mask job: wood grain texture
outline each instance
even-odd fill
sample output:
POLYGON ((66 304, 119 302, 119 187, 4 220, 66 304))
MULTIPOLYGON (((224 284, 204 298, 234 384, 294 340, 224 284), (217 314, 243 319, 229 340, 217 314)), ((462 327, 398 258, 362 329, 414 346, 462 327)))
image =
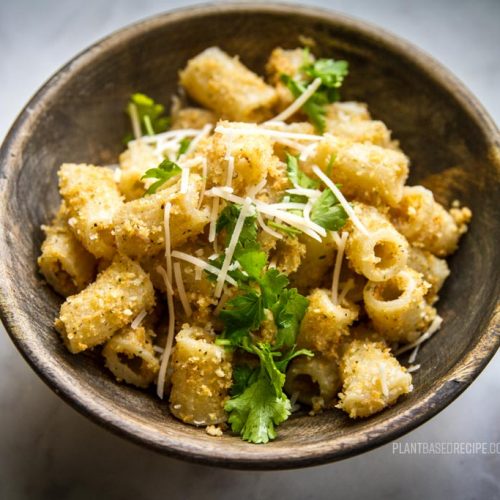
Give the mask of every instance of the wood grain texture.
POLYGON ((340 15, 297 6, 228 4, 202 7, 162 15, 117 32, 76 57, 44 85, 19 116, 0 151, 0 314, 14 342, 38 374, 62 397, 85 414, 111 430, 171 456, 228 467, 263 469, 299 467, 336 460, 376 447, 416 427, 445 407, 473 381, 495 352, 500 342, 500 309, 498 305, 500 286, 499 242, 500 234, 500 142, 498 130, 472 95, 440 65, 414 47, 378 29, 340 15), (70 355, 51 326, 61 301, 37 275, 36 262, 42 237, 40 225, 50 219, 58 203, 56 172, 62 162, 115 163, 128 124, 122 110, 131 92, 141 90, 166 103, 177 86, 176 74, 189 58, 212 44, 240 57, 244 63, 260 72, 270 50, 278 45, 289 48, 299 45, 298 33, 315 39, 324 56, 348 59, 351 67, 342 97, 367 101, 375 117, 385 121, 412 160, 412 182, 426 181, 438 187, 442 201, 458 198, 473 209, 474 219, 458 253, 451 258, 452 275, 442 292, 439 309, 445 320, 442 331, 421 348, 422 369, 414 375, 415 390, 393 407, 367 420, 352 421, 340 412, 328 412, 313 418, 300 413, 281 426, 278 440, 263 446, 250 445, 228 434, 221 438, 210 437, 202 430, 182 425, 169 415, 166 406, 150 394, 115 383, 93 355, 70 355))

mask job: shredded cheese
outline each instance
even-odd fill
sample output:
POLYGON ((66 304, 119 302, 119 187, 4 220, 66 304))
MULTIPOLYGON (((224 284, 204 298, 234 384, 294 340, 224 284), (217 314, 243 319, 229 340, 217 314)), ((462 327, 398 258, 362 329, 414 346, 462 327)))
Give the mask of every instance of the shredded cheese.
POLYGON ((246 198, 244 202, 234 228, 229 244, 225 251, 225 256, 219 275, 218 275, 214 294, 216 298, 220 297, 225 278, 229 269, 239 238, 241 232, 246 218, 251 214, 249 209, 251 201, 250 198, 246 198))
POLYGON ((326 185, 334 194, 337 198, 344 209, 351 219, 353 223, 360 232, 366 236, 370 236, 368 231, 357 216, 351 206, 337 187, 334 182, 331 181, 321 170, 318 166, 313 166, 312 170, 326 185))
POLYGON ((172 206, 170 202, 165 204, 164 213, 164 229, 166 270, 166 274, 160 273, 164 279, 167 290, 168 325, 167 339, 164 352, 163 352, 158 376, 157 393, 160 399, 163 399, 166 373, 174 339, 175 329, 175 314, 173 298, 172 279, 172 262, 171 251, 170 228, 170 214, 172 206))
POLYGON ((147 313, 145 309, 142 309, 135 319, 133 320, 131 324, 131 328, 135 330, 136 329, 140 326, 144 318, 146 317, 147 313))
POLYGON ((206 124, 202 129, 192 140, 185 154, 191 153, 191 152, 195 151, 198 145, 201 141, 203 139, 209 135, 213 127, 211 124, 206 124))
POLYGON ((243 127, 218 125, 214 131, 224 134, 254 135, 262 135, 271 137, 280 138, 300 140, 319 141, 323 139, 323 136, 312 134, 298 133, 274 130, 257 126, 259 125, 251 126, 246 125, 243 127))
POLYGON ((186 294, 183 280, 181 267, 179 262, 175 262, 173 265, 174 276, 180 300, 186 315, 189 318, 192 314, 192 310, 188 299, 186 294))
POLYGON ((331 299, 333 304, 339 304, 338 295, 338 290, 339 280, 343 257, 346 243, 348 236, 348 232, 343 232, 341 236, 337 245, 337 254, 336 256, 332 282, 331 299))
MULTIPOLYGON (((201 259, 180 251, 174 250, 171 255, 174 258, 180 259, 190 263, 217 276, 220 274, 220 270, 216 267, 209 264, 201 259)), ((228 275, 224 277, 225 281, 234 286, 237 285, 236 281, 228 275)))
POLYGON ((136 140, 140 138, 141 138, 142 134, 141 129, 139 116, 138 112, 137 107, 134 103, 130 103, 128 107, 134 136, 136 140))
POLYGON ((163 280, 167 291, 167 293, 174 295, 174 291, 171 282, 168 277, 167 273, 164 268, 163 266, 159 265, 156 268, 156 270, 163 280))
POLYGON ((316 78, 298 98, 287 108, 274 118, 270 121, 285 121, 300 109, 307 101, 316 91, 320 86, 322 82, 320 78, 316 78))
MULTIPOLYGON (((208 238, 209 242, 215 242, 216 236, 216 226, 218 215, 220 199, 216 196, 213 200, 211 209, 210 218, 209 230, 209 234, 208 238)), ((205 191, 205 195, 209 195, 207 191, 205 191)))
POLYGON ((415 364, 417 365, 411 365, 407 368, 407 372, 411 373, 419 370, 421 366, 420 364, 415 364))
POLYGON ((202 185, 200 191, 198 204, 197 208, 200 209, 201 206, 204 198, 206 187, 207 176, 208 172, 208 168, 207 161, 205 157, 203 157, 202 166, 202 185))
POLYGON ((262 230, 266 232, 272 236, 278 239, 283 239, 283 235, 280 233, 272 229, 272 228, 265 224, 265 223, 260 212, 257 212, 257 220, 262 230))
POLYGON ((417 339, 413 342, 402 347, 396 351, 395 355, 397 356, 420 345, 431 337, 435 333, 440 329, 443 319, 437 314, 429 327, 426 332, 425 332, 417 339))

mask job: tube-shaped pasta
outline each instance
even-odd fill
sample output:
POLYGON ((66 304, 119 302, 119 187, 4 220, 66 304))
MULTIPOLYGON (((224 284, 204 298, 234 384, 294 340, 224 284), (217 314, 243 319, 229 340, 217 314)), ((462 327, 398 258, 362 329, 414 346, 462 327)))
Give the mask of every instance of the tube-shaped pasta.
POLYGON ((58 172, 60 193, 66 205, 68 214, 68 222, 77 237, 88 251, 97 257, 111 258, 115 252, 115 247, 113 233, 113 216, 119 210, 123 203, 122 197, 115 182, 112 169, 83 164, 63 164, 58 172))
POLYGON ((69 350, 74 354, 103 343, 133 320, 143 309, 149 311, 155 304, 154 290, 149 277, 138 264, 124 256, 116 255, 111 265, 98 275, 97 280, 78 294, 68 297, 61 307, 59 316, 54 325, 61 335, 69 350))
POLYGON ((53 287, 55 291, 64 296, 72 295, 82 290, 94 279, 96 266, 96 262, 94 256, 88 252, 76 238, 67 223, 64 204, 62 204, 55 218, 50 226, 42 226, 46 236, 41 248, 41 254, 38 260, 39 269, 49 284, 53 287))
POLYGON ((408 159, 402 152, 385 148, 369 143, 355 143, 348 140, 327 135, 324 139, 319 142, 315 153, 305 165, 305 169, 311 168, 312 165, 318 165, 323 171, 328 171, 331 165, 331 176, 332 180, 342 185, 342 191, 345 196, 374 205, 387 205, 394 206, 398 204, 403 194, 403 187, 408 175, 408 159))
POLYGON ((172 115, 172 121, 171 130, 182 129, 201 129, 207 124, 215 125, 218 119, 216 114, 208 110, 200 108, 191 107, 187 107, 177 111, 176 113, 172 115))
POLYGON ((446 260, 437 257, 427 251, 411 246, 409 254, 408 265, 410 267, 423 275, 423 277, 431 286, 426 296, 426 300, 431 304, 438 300, 438 294, 446 279, 449 275, 450 271, 446 260))
POLYGON ((331 270, 333 267, 334 259, 336 252, 336 247, 334 239, 331 232, 328 232, 327 236, 322 238, 321 242, 306 236, 299 236, 299 240, 305 245, 305 253, 296 272, 290 275, 290 280, 293 286, 298 288, 302 293, 313 288, 318 288, 325 285, 326 280, 331 280, 331 270))
POLYGON ((423 278, 421 274, 409 268, 405 268, 396 275, 383 282, 377 282, 369 281, 365 287, 364 292, 365 309, 373 324, 374 328, 390 341, 405 342, 413 342, 425 328, 430 324, 436 313, 435 309, 427 305, 425 298, 430 286, 423 278))
POLYGON ((412 377, 390 352, 385 343, 366 340, 353 340, 347 345, 340 362, 340 374, 342 382, 342 390, 339 394, 340 401, 337 407, 348 413, 351 418, 366 417, 378 412, 390 405, 394 404, 399 397, 412 391, 412 377))
POLYGON ((359 308, 353 304, 346 307, 332 303, 329 290, 320 289, 316 289, 308 296, 309 304, 303 319, 301 323, 300 330, 297 340, 297 345, 302 348, 307 348, 319 352, 327 357, 336 358, 341 341, 349 332, 349 326, 357 319, 359 312, 359 308))
MULTIPOLYGON (((235 193, 241 195, 245 194, 249 188, 255 186, 265 179, 270 169, 276 170, 281 163, 278 157, 274 155, 273 145, 269 137, 250 135, 243 135, 227 136, 216 132, 209 143, 205 152, 208 164, 208 187, 216 185, 225 185, 228 179, 235 193), (232 157, 232 167, 229 166, 229 157, 232 157), (228 171, 232 168, 232 173, 228 171)), ((239 128, 245 129, 245 124, 238 124, 239 128)), ((229 122, 221 122, 223 126, 229 122)))
POLYGON ((105 359, 106 367, 111 371, 118 381, 122 381, 143 388, 148 387, 153 381, 159 370, 159 361, 155 356, 151 339, 153 332, 145 329, 141 326, 135 329, 128 327, 124 328, 112 337, 105 345, 102 352, 105 359))
POLYGON ((314 357, 299 357, 292 361, 286 373, 286 380, 284 388, 290 397, 296 397, 297 401, 312 406, 314 411, 316 412, 328 405, 335 397, 340 387, 340 377, 338 363, 332 359, 326 358, 316 354, 314 357))
POLYGON ((273 107, 277 98, 275 90, 264 82, 261 78, 246 67, 236 58, 232 58, 217 47, 212 47, 205 50, 189 61, 185 69, 180 72, 180 82, 190 96, 195 100, 224 118, 235 121, 259 122, 271 117, 273 107))
POLYGON ((151 195, 125 203, 114 218, 116 243, 120 252, 132 258, 140 258, 158 253, 163 250, 165 245, 164 234, 164 209, 167 202, 172 204, 170 215, 170 228, 171 246, 174 248, 185 242, 191 237, 201 233, 209 220, 209 213, 207 208, 199 209, 197 208, 201 183, 201 177, 193 173, 189 178, 189 185, 186 193, 180 193, 178 184, 151 195))
POLYGON ((471 217, 471 211, 465 207, 460 209, 456 208, 452 209, 448 212, 443 206, 435 201, 432 192, 422 186, 406 186, 403 190, 403 194, 400 204, 391 210, 391 217, 394 224, 401 233, 415 246, 428 251, 439 257, 447 256, 456 250, 460 236, 467 231, 467 225, 471 217))
POLYGON ((142 197, 146 190, 143 182, 141 179, 146 170, 157 167, 159 161, 151 145, 139 140, 129 142, 127 149, 120 155, 119 159, 121 171, 120 174, 119 187, 121 192, 125 197, 127 201, 133 200, 142 197))
POLYGON ((209 425, 221 423, 226 420, 224 405, 228 397, 228 390, 232 384, 231 354, 222 347, 214 344, 214 335, 201 328, 184 324, 181 331, 176 335, 176 343, 172 358, 172 386, 170 396, 170 408, 174 416, 186 423, 197 425, 209 425))
POLYGON ((349 220, 345 227, 349 234, 346 246, 346 255, 355 271, 372 281, 384 281, 395 275, 406 265, 408 256, 408 242, 380 212, 373 207, 357 203, 354 207, 356 214, 368 231, 369 235, 364 234, 349 220))

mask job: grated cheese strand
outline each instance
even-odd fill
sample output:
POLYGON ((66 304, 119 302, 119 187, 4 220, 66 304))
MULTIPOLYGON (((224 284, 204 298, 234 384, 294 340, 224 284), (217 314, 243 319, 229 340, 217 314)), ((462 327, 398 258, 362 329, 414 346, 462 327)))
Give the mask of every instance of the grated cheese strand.
POLYGON ((194 137, 189 145, 185 154, 191 153, 191 152, 195 151, 200 141, 209 135, 213 127, 211 124, 206 124, 199 133, 199 134, 194 137))
POLYGON ((180 300, 186 315, 189 318, 192 314, 192 310, 187 297, 185 290, 181 267, 179 262, 175 262, 173 265, 174 276, 180 300))
POLYGON ((173 295, 174 295, 174 291, 171 283, 166 272, 164 267, 160 265, 156 266, 156 270, 160 275, 164 281, 167 292, 173 295))
POLYGON ((131 328, 135 330, 136 329, 140 326, 144 318, 146 317, 147 313, 145 309, 142 309, 135 319, 132 322, 130 326, 131 326, 131 328))
POLYGON ((407 368, 407 372, 410 373, 415 372, 419 370, 421 366, 420 364, 414 364, 416 365, 411 365, 407 368))
POLYGON ((338 290, 340 274, 342 263, 343 257, 348 236, 348 232, 343 232, 339 239, 339 243, 337 246, 337 252, 334 269, 332 281, 331 298, 332 303, 336 305, 339 303, 338 296, 338 290))
MULTIPOLYGON (((220 270, 216 267, 209 264, 201 259, 180 251, 174 250, 171 255, 174 258, 180 259, 192 264, 197 267, 199 267, 217 276, 220 274, 220 270)), ((238 286, 237 285, 236 281, 228 275, 225 277, 225 281, 234 286, 238 286)))
POLYGON ((141 138, 142 135, 140 123, 137 107, 134 103, 130 103, 129 106, 129 110, 131 122, 132 127, 134 136, 136 140, 141 138))
POLYGON ((357 216, 351 206, 348 202, 332 180, 327 177, 321 170, 318 166, 313 166, 312 170, 326 185, 334 194, 337 198, 344 209, 351 219, 353 223, 360 232, 366 236, 370 236, 368 231, 357 216))
POLYGON ((216 298, 220 297, 226 276, 234 254, 246 217, 249 215, 249 207, 251 202, 250 198, 246 198, 244 202, 237 220, 228 246, 225 251, 225 256, 219 275, 218 275, 214 294, 216 298))
POLYGON ((320 78, 316 78, 298 98, 287 108, 271 120, 269 121, 285 121, 300 109, 316 91, 320 86, 322 82, 320 78))
POLYGON ((437 314, 429 327, 426 332, 425 332, 418 338, 413 342, 404 346, 395 352, 396 357, 397 356, 420 345, 431 337, 435 333, 439 330, 444 319, 437 314))
MULTIPOLYGON (((219 208, 220 199, 217 196, 213 201, 211 209, 210 217, 209 234, 208 238, 209 242, 214 242, 216 238, 216 226, 219 208)), ((208 195, 209 192, 205 192, 205 195, 208 195)))
POLYGON ((242 127, 218 125, 214 131, 224 134, 255 135, 262 135, 271 137, 300 140, 319 141, 323 139, 323 136, 312 134, 298 133, 273 130, 256 125, 253 127, 242 127))
POLYGON ((283 235, 280 233, 272 229, 272 228, 265 224, 265 223, 260 212, 257 212, 257 220, 262 230, 266 232, 272 236, 278 239, 283 239, 283 235))
POLYGON ((208 172, 208 167, 207 162, 205 157, 203 157, 202 166, 202 185, 200 191, 199 199, 197 207, 199 210, 201 206, 204 198, 206 188, 206 184, 208 172))

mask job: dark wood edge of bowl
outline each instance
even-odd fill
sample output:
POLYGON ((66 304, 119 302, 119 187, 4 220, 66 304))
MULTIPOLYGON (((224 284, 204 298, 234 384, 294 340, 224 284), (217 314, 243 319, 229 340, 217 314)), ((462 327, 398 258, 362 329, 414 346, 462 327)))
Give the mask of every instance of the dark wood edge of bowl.
MULTIPOLYGON (((277 449, 267 451, 266 447, 259 447, 259 453, 238 452, 229 457, 222 449, 216 453, 187 445, 180 440, 171 442, 159 441, 157 436, 139 429, 137 422, 123 419, 97 401, 86 398, 85 390, 68 385, 62 372, 48 370, 43 358, 33 351, 13 311, 14 298, 5 284, 0 282, 0 316, 12 340, 22 355, 42 380, 62 398, 81 413, 114 433, 167 455, 202 464, 207 464, 236 469, 285 469, 315 465, 343 459, 377 447, 401 436, 428 420, 461 394, 479 374, 494 355, 500 344, 500 307, 498 303, 488 325, 472 347, 448 373, 437 381, 415 405, 366 431, 361 438, 346 439, 334 448, 324 445, 302 446, 299 454, 291 454, 289 450, 277 449)), ((500 136, 495 124, 481 105, 459 80, 431 57, 407 42, 363 21, 327 10, 286 4, 223 3, 219 4, 206 4, 172 11, 152 17, 117 31, 81 52, 52 76, 32 98, 19 115, 8 133, 0 150, 0 204, 7 204, 4 188, 12 159, 22 152, 22 146, 30 137, 26 133, 33 115, 44 109, 44 103, 75 70, 92 62, 103 51, 137 34, 182 18, 197 17, 214 12, 281 13, 286 12, 324 21, 330 20, 347 28, 358 30, 367 36, 378 40, 392 51, 402 53, 424 72, 436 80, 456 97, 482 130, 499 158, 500 136)), ((4 262, 0 259, 0 275, 3 275, 4 262)), ((500 283, 496 290, 500 295, 500 283)))

